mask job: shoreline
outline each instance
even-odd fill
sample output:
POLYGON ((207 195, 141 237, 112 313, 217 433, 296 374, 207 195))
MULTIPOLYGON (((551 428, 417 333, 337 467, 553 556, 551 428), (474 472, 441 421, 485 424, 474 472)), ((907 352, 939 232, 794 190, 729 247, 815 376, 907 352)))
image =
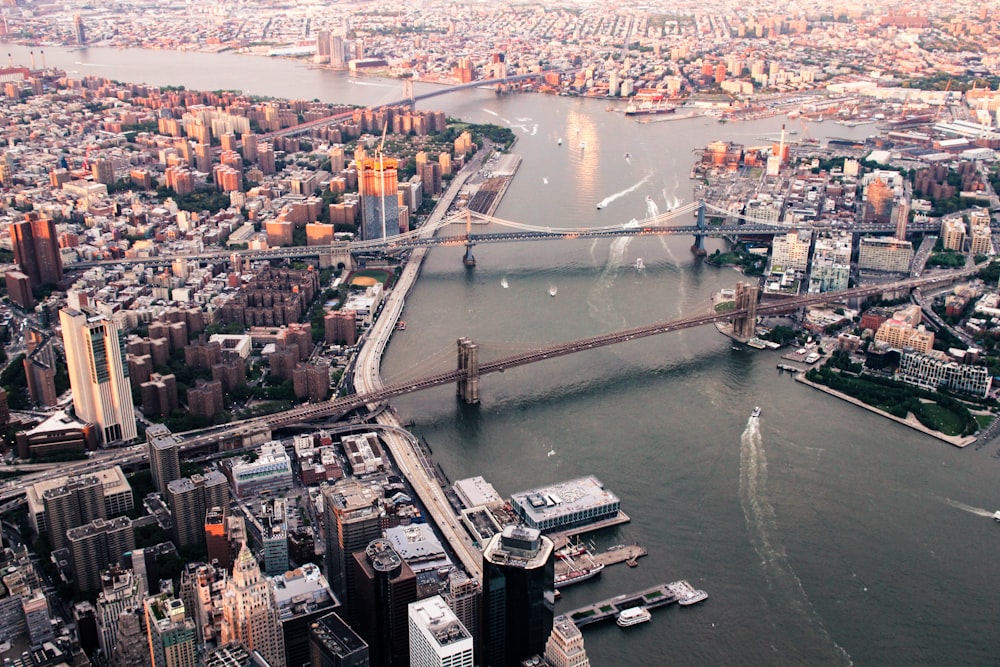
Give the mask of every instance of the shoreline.
POLYGON ((892 415, 852 397, 822 385, 818 384, 807 379, 803 371, 794 376, 795 381, 806 385, 832 396, 853 404, 888 419, 959 448, 964 448, 976 442, 977 436, 950 436, 926 427, 909 414, 905 419, 892 415))

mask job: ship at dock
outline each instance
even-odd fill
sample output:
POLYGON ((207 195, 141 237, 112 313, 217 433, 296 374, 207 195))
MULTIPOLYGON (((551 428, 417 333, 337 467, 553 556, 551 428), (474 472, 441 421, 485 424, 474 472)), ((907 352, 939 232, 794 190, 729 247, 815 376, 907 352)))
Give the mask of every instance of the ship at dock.
POLYGON ((675 105, 661 101, 657 102, 651 101, 646 101, 638 104, 629 104, 626 108, 624 112, 626 116, 644 115, 652 115, 673 113, 677 110, 675 105))
POLYGON ((556 573, 554 583, 555 588, 560 588, 585 581, 598 575, 606 566, 602 563, 596 563, 588 565, 579 565, 564 572, 556 573))

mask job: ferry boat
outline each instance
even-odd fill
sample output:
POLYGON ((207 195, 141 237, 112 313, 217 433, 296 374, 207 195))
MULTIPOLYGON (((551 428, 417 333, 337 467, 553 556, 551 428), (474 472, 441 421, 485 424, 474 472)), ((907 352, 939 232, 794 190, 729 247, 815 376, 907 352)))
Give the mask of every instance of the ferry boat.
POLYGON ((628 627, 650 621, 651 619, 651 614, 646 608, 640 607, 634 607, 625 610, 620 613, 617 618, 617 624, 621 627, 628 627))
POLYGON ((603 563, 597 563, 592 566, 585 566, 570 570, 561 574, 556 574, 554 584, 556 589, 581 582, 592 578, 601 572, 605 566, 603 563))
POLYGON ((638 104, 629 104, 626 108, 624 112, 626 116, 643 115, 653 115, 673 113, 677 110, 674 105, 664 102, 645 101, 638 104))
POLYGON ((757 418, 760 416, 761 412, 761 408, 757 405, 752 412, 750 417, 757 418))
POLYGON ((705 600, 708 596, 707 592, 700 590, 695 590, 688 596, 679 600, 678 603, 681 606, 689 606, 705 600))

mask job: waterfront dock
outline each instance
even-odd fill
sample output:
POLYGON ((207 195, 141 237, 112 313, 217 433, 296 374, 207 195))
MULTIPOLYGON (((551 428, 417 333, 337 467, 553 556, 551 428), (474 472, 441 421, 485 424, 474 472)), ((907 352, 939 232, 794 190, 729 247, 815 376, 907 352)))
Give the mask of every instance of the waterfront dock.
POLYGON ((617 545, 603 552, 593 553, 589 550, 580 556, 556 559, 555 569, 557 576, 565 574, 573 570, 600 568, 621 563, 625 563, 632 567, 636 567, 638 558, 648 555, 647 550, 638 544, 630 545, 617 545))
POLYGON ((556 549, 562 548, 574 539, 573 538, 583 534, 596 531, 601 529, 623 524, 631 521, 630 517, 624 512, 620 510, 615 516, 602 520, 590 523, 585 526, 579 526, 567 531, 548 534, 548 536, 553 542, 556 549))
POLYGON ((579 628, 596 623, 616 618, 621 611, 635 607, 640 607, 650 610, 666 606, 680 600, 694 592, 694 588, 685 580, 671 583, 663 583, 635 593, 619 595, 613 598, 597 602, 566 613, 565 616, 579 628))
POLYGON ((776 366, 777 370, 782 373, 787 372, 794 374, 802 372, 802 369, 786 364, 778 363, 776 366))

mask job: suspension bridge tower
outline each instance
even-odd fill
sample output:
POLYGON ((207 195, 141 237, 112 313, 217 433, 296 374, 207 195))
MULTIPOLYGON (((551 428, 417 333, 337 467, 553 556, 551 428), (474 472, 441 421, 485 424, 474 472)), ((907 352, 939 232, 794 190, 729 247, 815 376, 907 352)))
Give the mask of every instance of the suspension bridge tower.
POLYGON ((466 207, 466 234, 465 253, 463 257, 463 263, 466 268, 471 268, 476 266, 476 261, 472 251, 474 243, 472 238, 471 223, 471 211, 466 207))
MULTIPOLYGON (((704 242, 705 235, 700 233, 694 235, 694 242, 691 248, 691 252, 697 256, 705 256, 707 253, 705 249, 704 242)), ((697 212, 697 226, 699 230, 707 230, 707 225, 705 214, 706 206, 704 200, 699 200, 697 212)))
POLYGON ((465 404, 479 404, 479 385, 480 381, 478 347, 471 339, 464 337, 457 340, 458 347, 457 351, 458 371, 464 373, 464 377, 457 381, 457 395, 465 404))
POLYGON ((414 91, 412 78, 406 78, 404 81, 404 91, 403 95, 404 99, 411 110, 415 107, 414 91))
POLYGON ((745 341, 755 336, 757 302, 758 296, 758 285, 751 283, 745 283, 741 281, 737 283, 735 294, 735 309, 746 314, 735 317, 732 322, 733 330, 733 337, 745 341))

